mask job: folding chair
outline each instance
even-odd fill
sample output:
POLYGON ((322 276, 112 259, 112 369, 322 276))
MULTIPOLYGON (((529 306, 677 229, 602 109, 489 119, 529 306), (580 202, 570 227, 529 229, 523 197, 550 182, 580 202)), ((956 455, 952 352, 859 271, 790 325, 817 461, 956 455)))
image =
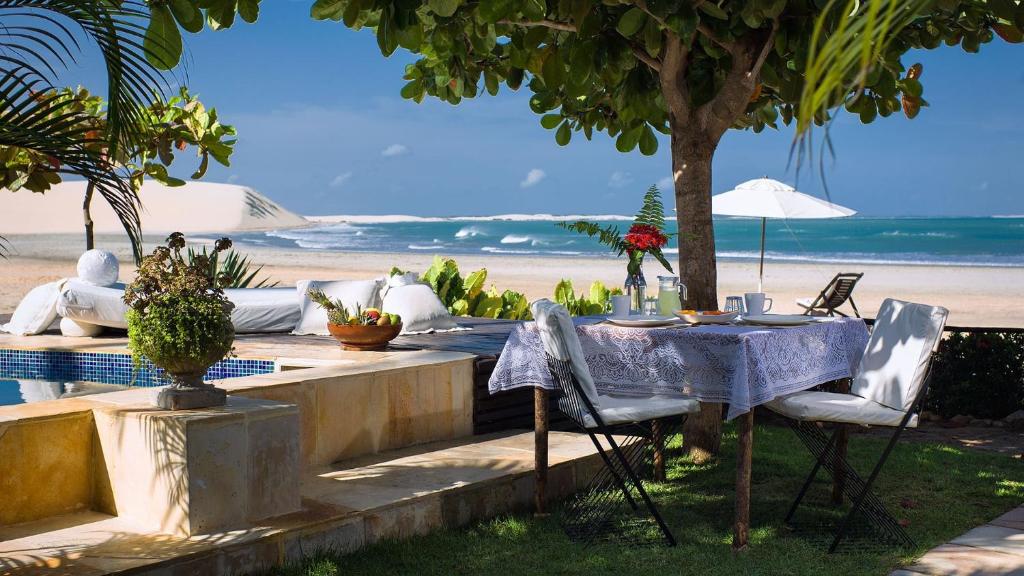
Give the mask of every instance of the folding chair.
POLYGON ((871 489, 904 429, 917 427, 917 414, 926 392, 931 361, 940 341, 949 311, 944 308, 887 299, 882 304, 865 352, 848 394, 813 391, 797 392, 768 402, 767 407, 788 419, 796 434, 815 457, 815 464, 787 515, 786 523, 791 524, 796 511, 819 471, 822 467, 835 479, 840 477, 844 495, 853 505, 842 520, 829 548, 829 553, 834 552, 851 527, 851 522, 859 514, 886 539, 899 545, 910 546, 913 542, 871 489), (817 424, 824 422, 857 424, 893 428, 893 433, 880 458, 865 482, 835 447, 840 425, 829 438, 817 424))
POLYGON ((594 495, 593 501, 578 500, 567 508, 569 516, 562 525, 572 538, 588 542, 608 531, 614 507, 608 497, 608 493, 620 492, 625 501, 634 512, 640 512, 635 493, 657 525, 666 543, 675 546, 675 539, 643 485, 636 467, 646 451, 640 442, 631 440, 622 443, 613 436, 627 427, 648 438, 650 431, 642 426, 663 419, 699 412, 699 403, 694 399, 659 396, 644 398, 626 398, 599 394, 585 360, 575 328, 564 306, 543 299, 533 303, 532 310, 544 347, 548 365, 557 389, 559 410, 589 435, 604 465, 587 492, 594 495), (598 436, 604 439, 604 446, 598 436))
POLYGON ((860 314, 852 297, 852 293, 857 283, 862 277, 864 273, 838 273, 815 298, 801 298, 796 301, 797 305, 804 309, 804 315, 812 315, 816 313, 823 313, 829 317, 838 314, 843 317, 848 316, 837 309, 848 301, 852 308, 855 316, 860 318, 860 314))

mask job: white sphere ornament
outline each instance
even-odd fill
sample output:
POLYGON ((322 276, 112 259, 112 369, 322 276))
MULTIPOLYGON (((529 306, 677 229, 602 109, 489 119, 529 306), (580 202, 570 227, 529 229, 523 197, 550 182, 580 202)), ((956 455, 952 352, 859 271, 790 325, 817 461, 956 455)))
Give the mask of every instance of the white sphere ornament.
POLYGON ((119 263, 114 254, 105 250, 93 249, 85 252, 79 259, 77 265, 77 272, 79 280, 98 286, 110 286, 117 282, 119 274, 119 263))

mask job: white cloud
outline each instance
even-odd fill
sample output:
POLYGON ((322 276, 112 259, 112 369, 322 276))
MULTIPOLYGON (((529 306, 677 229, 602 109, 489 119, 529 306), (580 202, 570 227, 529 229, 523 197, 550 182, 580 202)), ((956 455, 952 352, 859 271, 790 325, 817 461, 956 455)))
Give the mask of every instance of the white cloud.
POLYGON ((529 171, 524 179, 520 183, 520 187, 525 188, 531 187, 537 184, 546 177, 546 173, 542 169, 534 168, 529 171))
POLYGON ((632 183, 633 179, 628 172, 616 171, 611 174, 608 182, 608 186, 614 188, 622 188, 632 183))
POLYGON ((674 182, 672 176, 667 176, 657 181, 656 185, 662 192, 669 191, 674 191, 674 182))
POLYGON ((408 151, 408 149, 405 145, 396 143, 397 144, 392 144, 385 148, 381 153, 382 156, 389 157, 401 155, 408 151))
POLYGON ((332 188, 338 188, 343 186, 352 176, 352 172, 346 172, 338 175, 328 184, 332 188))

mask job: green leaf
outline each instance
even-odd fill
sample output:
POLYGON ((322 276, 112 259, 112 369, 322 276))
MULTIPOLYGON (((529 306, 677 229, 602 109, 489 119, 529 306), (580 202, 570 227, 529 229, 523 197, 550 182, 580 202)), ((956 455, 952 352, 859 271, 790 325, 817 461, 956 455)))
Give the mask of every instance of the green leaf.
POLYGON ((176 21, 187 31, 193 33, 198 33, 203 29, 204 23, 204 19, 201 10, 190 0, 171 0, 169 4, 170 9, 176 21))
POLYGON ((527 20, 534 21, 544 20, 547 12, 547 6, 545 0, 524 0, 521 10, 524 16, 527 20))
POLYGON ((546 114, 541 117, 540 122, 542 126, 546 129, 554 129, 562 122, 563 118, 561 114, 546 114))
POLYGON ((714 18, 721 20, 728 20, 728 14, 717 5, 707 1, 699 4, 699 9, 706 14, 714 18))
POLYGON ((650 126, 645 124, 642 131, 639 141, 639 145, 641 153, 648 156, 654 155, 657 151, 658 147, 658 141, 653 131, 650 126))
POLYGON ((551 90, 555 90, 564 84, 566 75, 565 65, 560 55, 559 50, 556 48, 550 51, 542 66, 541 75, 547 88, 551 90))
POLYGON ((253 23, 257 21, 259 13, 259 0, 238 0, 238 13, 242 20, 248 23, 253 23))
POLYGON ((633 7, 624 13, 620 18, 616 27, 617 31, 625 37, 630 37, 639 32, 646 22, 647 16, 645 12, 639 8, 633 7))
POLYGON ((640 137, 643 131, 639 125, 637 128, 625 130, 616 138, 616 149, 623 153, 629 152, 636 148, 639 142, 640 137))
POLYGON ((423 93, 424 89, 420 80, 413 80, 404 85, 400 92, 401 96, 406 99, 415 99, 423 93))
POLYGON ((229 28, 233 23, 236 12, 236 4, 235 0, 212 0, 207 9, 207 21, 211 29, 218 30, 229 28))
POLYGON ((499 90, 499 83, 500 81, 497 75, 489 70, 484 70, 484 79, 485 87, 488 93, 493 96, 498 94, 499 90))
POLYGON ((443 17, 451 17, 458 10, 461 0, 428 0, 428 5, 433 12, 443 17))
POLYGON ((398 46, 398 40, 394 22, 391 17, 391 12, 385 9, 381 14, 379 23, 376 32, 376 36, 379 49, 384 56, 389 56, 394 53, 398 46))
POLYGON ((182 39, 174 18, 169 8, 164 4, 151 8, 151 18, 144 37, 144 49, 146 53, 147 60, 158 69, 169 70, 175 67, 179 61, 182 53, 182 39))
POLYGON ((567 279, 562 279, 556 286, 554 292, 554 296, 556 303, 560 304, 569 308, 573 308, 576 300, 572 281, 567 279))
POLYGON ((557 143, 561 146, 566 146, 570 142, 571 138, 571 128, 568 121, 564 121, 561 125, 556 132, 555 139, 557 143))
POLYGON ((923 90, 921 83, 916 79, 906 78, 898 82, 903 93, 907 94, 914 97, 921 97, 923 90))

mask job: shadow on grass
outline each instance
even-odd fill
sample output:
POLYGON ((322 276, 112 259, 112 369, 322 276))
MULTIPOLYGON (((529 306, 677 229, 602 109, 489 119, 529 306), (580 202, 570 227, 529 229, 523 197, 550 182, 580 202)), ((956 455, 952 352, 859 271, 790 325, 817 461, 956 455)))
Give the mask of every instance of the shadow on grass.
MULTIPOLYGON (((322 554, 300 565, 276 569, 270 574, 284 576, 370 575, 379 574, 495 574, 505 576, 537 574, 661 576, 676 574, 878 575, 909 562, 931 548, 985 522, 1024 500, 1019 462, 1003 456, 924 444, 898 445, 878 481, 876 492, 897 518, 906 521, 908 532, 918 545, 912 549, 848 546, 829 556, 819 540, 790 533, 781 523, 813 460, 789 429, 758 425, 755 433, 751 520, 751 549, 735 555, 730 548, 733 508, 735 430, 727 426, 720 460, 706 465, 695 465, 674 453, 670 454, 667 483, 650 485, 650 491, 680 543, 676 548, 629 547, 606 543, 585 547, 569 542, 554 516, 538 520, 527 514, 509 515, 461 529, 448 530, 399 542, 384 542, 346 556, 322 554)), ((869 468, 883 448, 883 441, 856 434, 850 438, 850 460, 860 472, 869 468)), ((808 497, 826 501, 830 488, 828 477, 822 472, 808 497)))

